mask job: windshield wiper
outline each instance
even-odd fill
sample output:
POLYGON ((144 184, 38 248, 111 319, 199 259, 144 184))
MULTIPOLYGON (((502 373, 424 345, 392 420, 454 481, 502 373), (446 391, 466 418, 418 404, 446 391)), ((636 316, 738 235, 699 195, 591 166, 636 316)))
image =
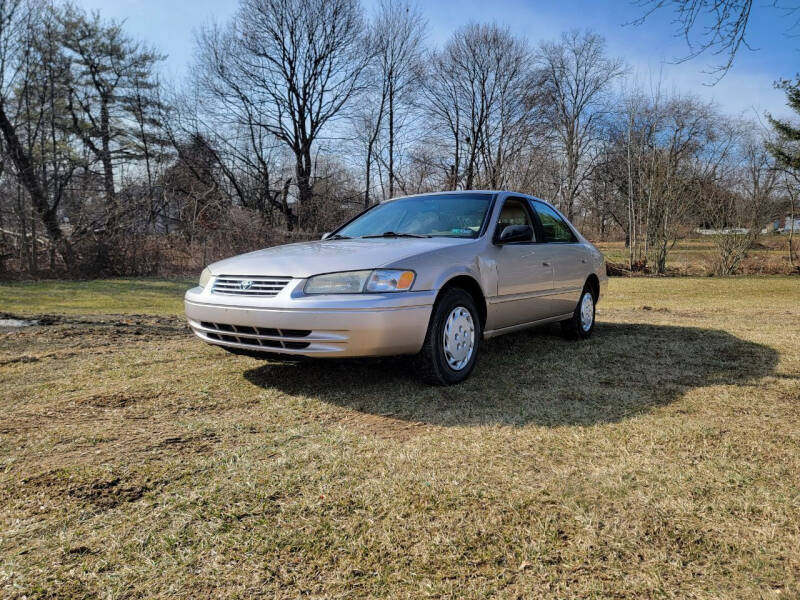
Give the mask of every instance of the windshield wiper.
POLYGON ((431 236, 411 233, 399 233, 391 231, 387 231, 378 235, 373 235, 361 236, 364 238, 394 238, 399 237, 422 238, 427 238, 431 236))
POLYGON ((339 234, 334 234, 325 238, 326 242, 327 240, 348 239, 353 239, 349 236, 347 236, 339 234))

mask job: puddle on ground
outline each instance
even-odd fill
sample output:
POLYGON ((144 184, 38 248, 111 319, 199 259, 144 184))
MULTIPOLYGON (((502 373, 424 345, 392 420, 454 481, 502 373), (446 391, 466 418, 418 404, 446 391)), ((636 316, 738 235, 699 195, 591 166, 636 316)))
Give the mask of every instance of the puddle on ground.
POLYGON ((11 328, 24 327, 36 325, 39 323, 35 320, 28 320, 9 318, 2 318, 0 321, 0 328, 6 327, 11 328))

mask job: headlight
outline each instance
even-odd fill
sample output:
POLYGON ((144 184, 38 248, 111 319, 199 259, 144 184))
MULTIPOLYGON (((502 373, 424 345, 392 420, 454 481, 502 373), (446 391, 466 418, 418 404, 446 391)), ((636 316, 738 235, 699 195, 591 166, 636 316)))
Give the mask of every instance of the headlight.
POLYGON ((325 274, 316 276, 309 278, 304 287, 305 294, 345 294, 362 293, 366 282, 370 276, 372 272, 366 270, 364 271, 356 271, 325 274))
POLYGON ((367 283, 366 291, 371 292, 385 292, 406 291, 410 289, 414 281, 415 275, 413 271, 391 270, 374 270, 367 283))
POLYGON ((415 275, 413 271, 393 270, 366 270, 324 274, 309 278, 304 287, 305 294, 344 294, 375 293, 405 291, 410 289, 414 281, 415 275))
POLYGON ((202 272, 199 279, 199 286, 203 288, 207 286, 209 282, 212 277, 212 274, 208 268, 205 268, 202 272))

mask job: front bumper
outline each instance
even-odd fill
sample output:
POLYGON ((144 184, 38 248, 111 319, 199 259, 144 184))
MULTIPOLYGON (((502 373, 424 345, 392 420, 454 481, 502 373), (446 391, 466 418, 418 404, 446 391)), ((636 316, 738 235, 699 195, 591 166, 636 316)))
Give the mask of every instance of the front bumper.
POLYGON ((424 341, 436 293, 431 291, 383 294, 330 295, 308 296, 301 293, 305 280, 294 280, 275 297, 264 298, 214 294, 210 292, 211 286, 193 288, 185 294, 185 310, 189 324, 196 335, 208 343, 246 350, 314 357, 353 357, 412 354, 420 350, 424 341))

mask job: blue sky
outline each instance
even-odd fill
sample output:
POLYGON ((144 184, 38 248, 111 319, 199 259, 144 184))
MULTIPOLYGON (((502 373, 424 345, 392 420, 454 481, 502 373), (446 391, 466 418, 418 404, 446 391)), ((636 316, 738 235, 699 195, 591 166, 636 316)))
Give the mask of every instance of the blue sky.
MULTIPOLYGON (((533 45, 542 40, 555 38, 563 31, 574 28, 589 28, 606 36, 610 53, 624 57, 642 86, 650 86, 660 79, 664 88, 693 93, 716 102, 729 113, 761 117, 766 110, 778 115, 787 115, 783 93, 773 88, 772 83, 780 77, 794 77, 798 72, 800 37, 790 37, 800 31, 788 29, 796 19, 767 6, 771 0, 756 0, 748 38, 755 51, 742 50, 730 72, 720 83, 710 87, 713 77, 703 72, 720 61, 715 56, 705 56, 680 64, 673 64, 674 59, 685 56, 687 49, 682 39, 675 37, 669 12, 657 13, 641 26, 626 25, 642 13, 631 0, 598 1, 586 0, 419 0, 419 5, 428 21, 431 43, 442 44, 456 27, 472 21, 492 21, 509 26, 514 33, 526 37, 533 45)), ((191 61, 195 30, 210 21, 225 21, 235 12, 238 3, 234 0, 78 0, 87 9, 100 11, 103 16, 126 21, 128 31, 134 36, 152 44, 169 57, 163 67, 166 79, 176 81, 186 76, 186 68, 191 61)), ((374 10, 376 1, 362 0, 367 11, 374 10)))

